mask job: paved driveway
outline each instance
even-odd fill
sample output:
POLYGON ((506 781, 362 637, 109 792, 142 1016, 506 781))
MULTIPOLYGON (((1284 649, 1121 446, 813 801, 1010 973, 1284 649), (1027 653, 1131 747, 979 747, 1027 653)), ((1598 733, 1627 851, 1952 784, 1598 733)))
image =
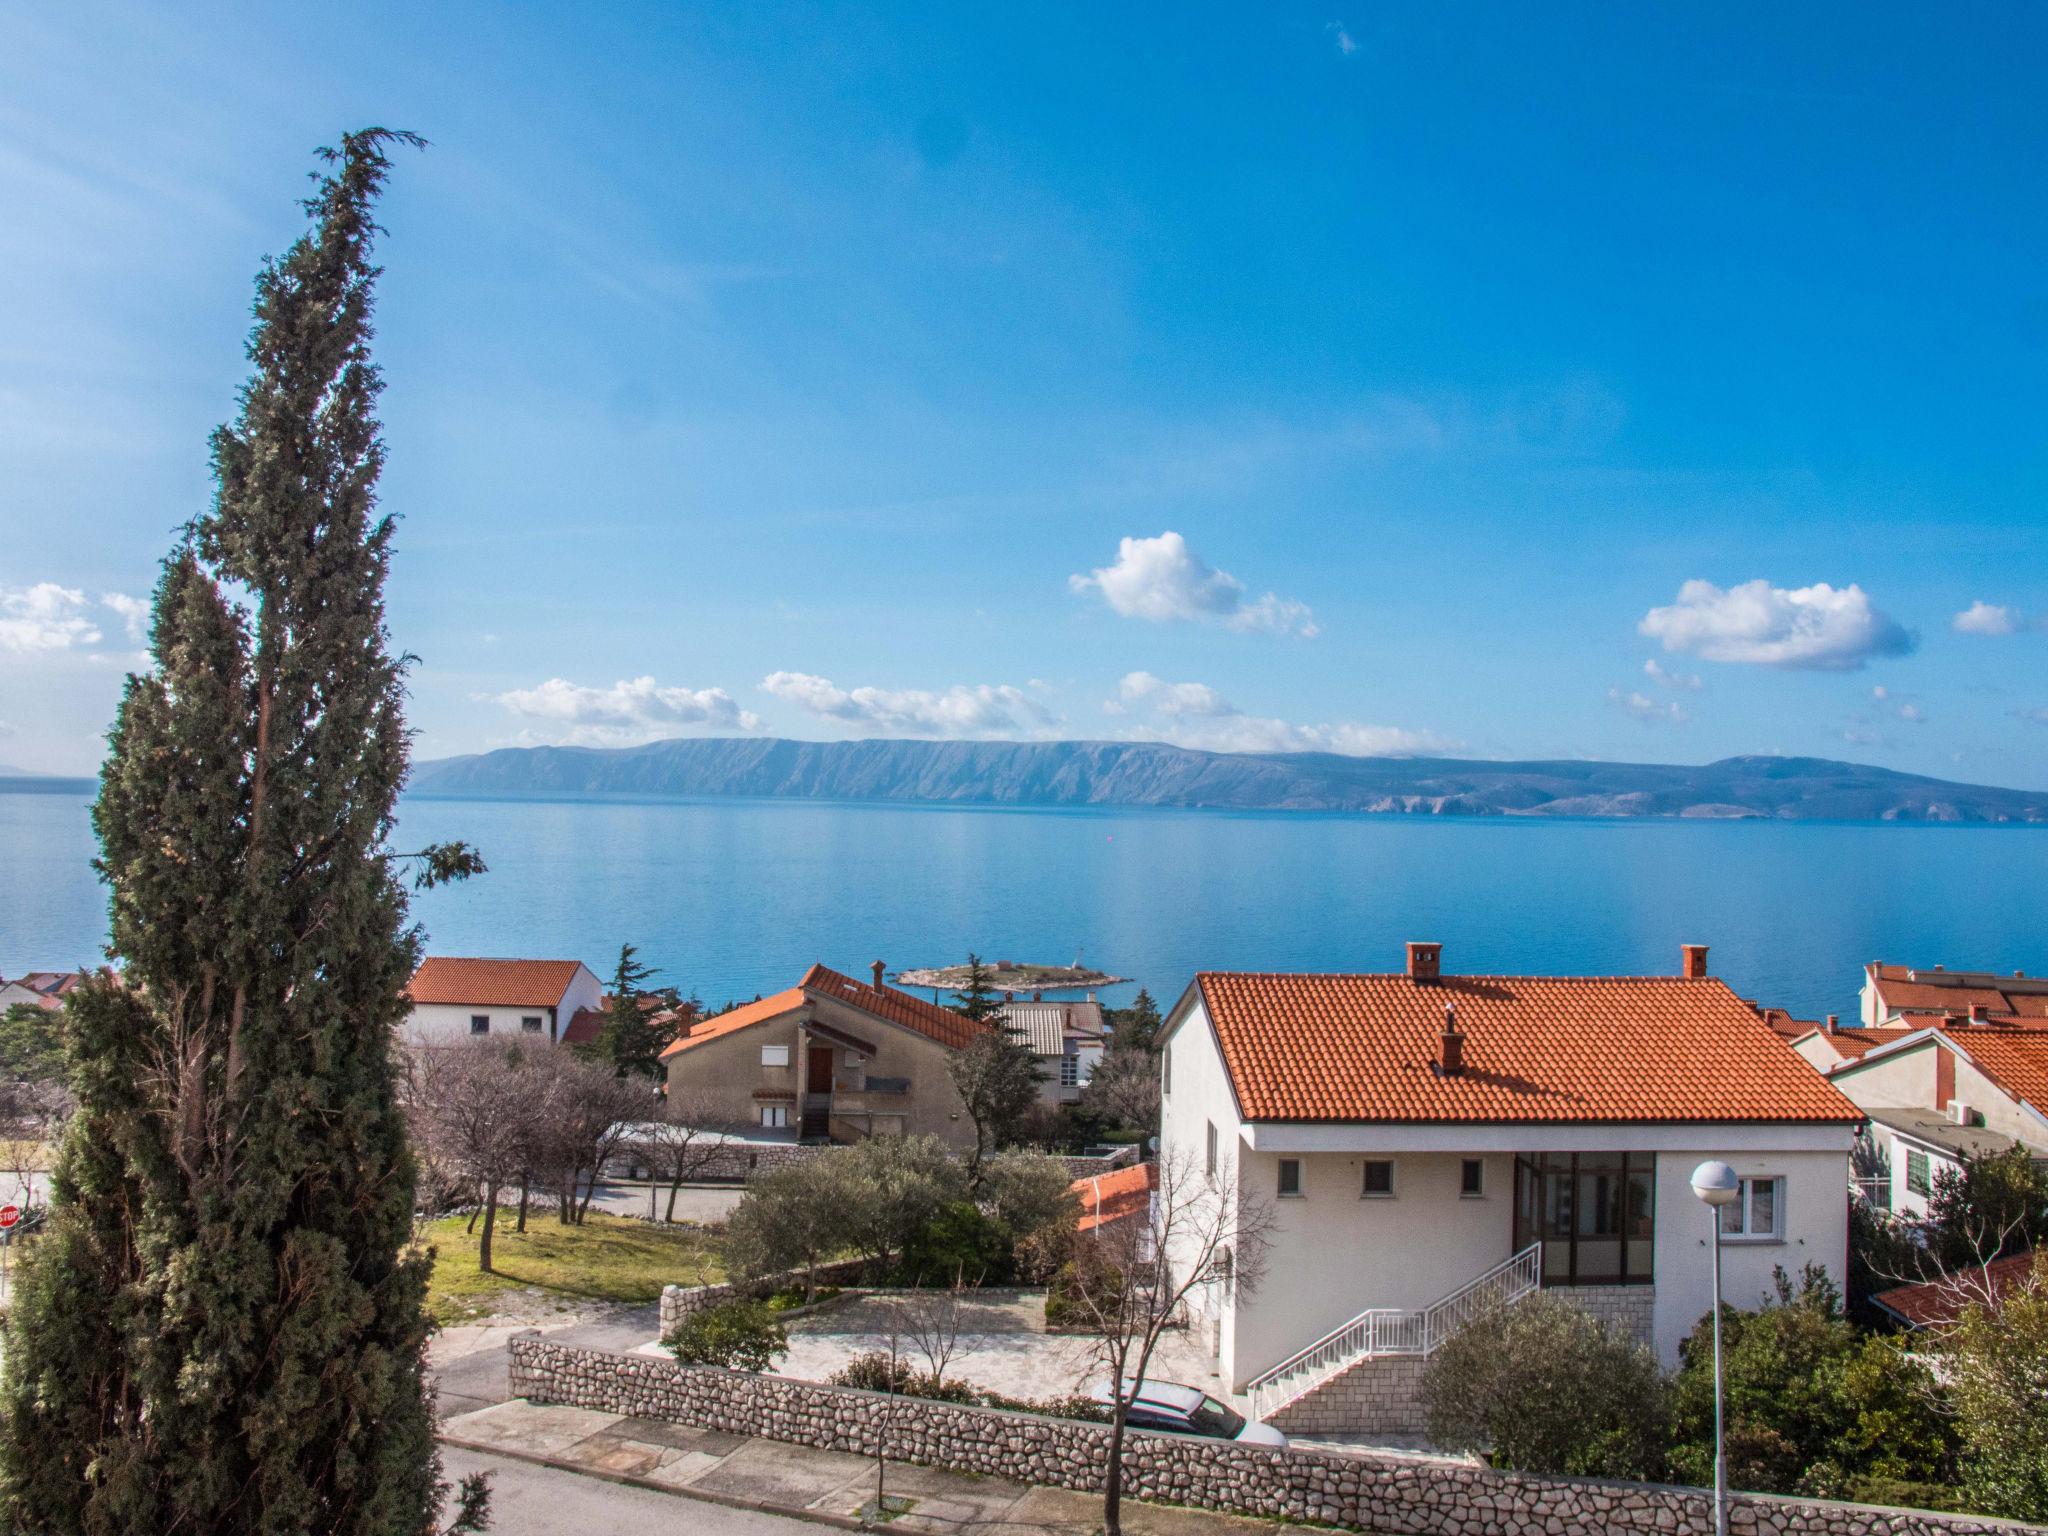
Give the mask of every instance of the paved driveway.
MULTIPOLYGON (((1102 1376, 1091 1338, 1046 1333, 1043 1290, 982 1292, 961 1302, 957 1345, 946 1376, 1016 1398, 1049 1398, 1085 1391, 1102 1376)), ((931 1306, 936 1296, 855 1296, 798 1319, 789 1326, 790 1351, 776 1366, 777 1374, 823 1382, 861 1353, 889 1352, 893 1329, 897 1354, 922 1371, 927 1365, 902 1314, 931 1306)), ((1221 1384, 1198 1342, 1182 1331, 1172 1331, 1163 1339, 1150 1375, 1220 1393, 1221 1384)))

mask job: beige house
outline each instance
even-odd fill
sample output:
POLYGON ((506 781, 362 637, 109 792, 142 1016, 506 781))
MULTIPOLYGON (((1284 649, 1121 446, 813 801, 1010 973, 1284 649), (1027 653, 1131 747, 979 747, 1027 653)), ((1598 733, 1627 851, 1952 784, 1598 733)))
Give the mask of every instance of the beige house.
POLYGON ((934 1135, 956 1150, 973 1145, 974 1129, 948 1073, 948 1060, 972 1039, 975 1027, 958 1014, 883 983, 883 963, 876 961, 872 986, 815 964, 795 987, 694 1024, 662 1053, 669 1095, 703 1117, 765 1139, 852 1142, 874 1136, 934 1135))
POLYGON ((1870 1137, 1857 1153, 1856 1190, 1874 1207, 1911 1220, 1925 1219, 1937 1175, 1969 1158, 2025 1146, 2036 1159, 2048 1159, 2048 1022, 2021 1015, 1992 1016, 1980 1010, 1931 1027, 1906 1027, 1893 1014, 1881 1029, 1816 1029, 1794 1041, 1794 1049, 1870 1117, 1870 1137))
POLYGON ((1546 977, 1445 974, 1436 945, 1411 944, 1405 972, 1370 974, 1202 973, 1175 1005, 1162 1028, 1162 1159, 1206 1170, 1243 1201, 1266 1205, 1275 1223, 1260 1288, 1248 1294, 1226 1283, 1199 1293, 1193 1307, 1223 1389, 1288 1433, 1418 1432, 1416 1389, 1425 1359, 1473 1308, 1552 1288, 1634 1333, 1668 1365, 1709 1306, 1711 1214, 1688 1187, 1697 1165, 1718 1158, 1736 1169, 1742 1193, 1722 1218, 1725 1295, 1753 1307, 1770 1292, 1773 1269, 1817 1265, 1841 1280, 1846 1269, 1850 1155, 1861 1112, 1795 1056, 1754 1009, 1706 972, 1704 947, 1687 946, 1682 974, 1666 977, 1546 977))
POLYGON ((1037 996, 1028 1001, 1006 1001, 1001 1012, 1008 1028, 1031 1049, 1037 1071, 1040 1102, 1054 1106, 1077 1103, 1105 1049, 1105 1031, 1102 1005, 1091 995, 1083 1001, 1049 1001, 1037 996))

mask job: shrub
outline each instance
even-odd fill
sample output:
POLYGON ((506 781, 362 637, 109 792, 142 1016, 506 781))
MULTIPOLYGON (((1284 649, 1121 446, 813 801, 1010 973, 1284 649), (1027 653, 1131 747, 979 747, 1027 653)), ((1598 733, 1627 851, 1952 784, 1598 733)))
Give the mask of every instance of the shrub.
MULTIPOLYGON (((1091 1316, 1076 1300, 1077 1274, 1072 1260, 1060 1264, 1048 1287, 1045 1316, 1048 1329, 1084 1329, 1091 1326, 1091 1316)), ((1098 1298, 1105 1307, 1114 1308, 1120 1296, 1121 1275, 1113 1270, 1102 1270, 1094 1277, 1098 1298)))
POLYGON ((818 1287, 808 1295, 801 1287, 791 1287, 778 1290, 768 1297, 765 1303, 770 1312, 782 1313, 796 1310, 806 1306, 822 1303, 835 1297, 841 1293, 841 1287, 827 1285, 818 1287))
POLYGON ((769 1369, 775 1358, 788 1350, 786 1332, 764 1302, 744 1300, 725 1303, 691 1313, 664 1342, 680 1363, 759 1373, 769 1369))
POLYGON ((1013 1236, 1008 1228, 964 1199, 941 1208, 906 1242, 899 1260, 898 1283, 911 1286, 991 1285, 1005 1283, 1013 1274, 1013 1236))
POLYGON ((1570 1301, 1550 1292, 1477 1316, 1445 1341, 1425 1366, 1421 1389, 1429 1437, 1447 1450, 1486 1450, 1497 1467, 1538 1473, 1628 1477, 1658 1476, 1666 1411, 1664 1387, 1651 1353, 1618 1331, 1607 1328, 1570 1301))
POLYGON ((2048 1256, 2037 1256, 2030 1282, 2005 1296, 1994 1311, 1972 1306, 1942 1345, 1943 1362, 1951 1381, 1961 1444, 1962 1485, 1973 1511, 2023 1520, 2048 1521, 2048 1256))
POLYGON ((2027 1147, 2015 1145, 2003 1151, 1965 1158, 1959 1168, 1942 1168, 1935 1176, 1929 1210, 1934 1254, 1951 1271, 2048 1244, 2048 1165, 2036 1164, 2027 1147))
POLYGON ((957 1380, 935 1383, 931 1375, 916 1370, 909 1360, 877 1351, 859 1355, 827 1379, 833 1385, 931 1400, 1094 1422, 1107 1422, 1108 1411, 1084 1395, 1034 1399, 1014 1398, 957 1380))
POLYGON ((1072 1181, 1065 1164, 1056 1158, 1015 1149, 992 1158, 984 1165, 977 1195, 984 1210, 1016 1234, 1029 1237, 1050 1226, 1064 1230, 1073 1224, 1078 1206, 1071 1187, 1072 1181))
POLYGON ((827 1377, 830 1384, 870 1391, 909 1395, 918 1375, 909 1360, 879 1352, 869 1352, 855 1356, 845 1367, 827 1377))

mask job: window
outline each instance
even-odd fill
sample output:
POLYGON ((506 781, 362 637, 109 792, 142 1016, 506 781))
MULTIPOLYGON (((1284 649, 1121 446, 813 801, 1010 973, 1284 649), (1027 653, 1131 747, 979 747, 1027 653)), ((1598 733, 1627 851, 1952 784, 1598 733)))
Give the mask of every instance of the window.
POLYGON ((1460 1191, 1462 1198, 1479 1198, 1484 1196, 1484 1160, 1477 1158, 1462 1159, 1460 1191))
POLYGON ((1297 1198, 1302 1196, 1300 1160, 1291 1158, 1282 1158, 1278 1164, 1277 1195, 1284 1198, 1297 1198))
POLYGON ((523 1033, 532 1034, 540 1034, 544 1027, 544 1018, 540 1016, 521 1016, 521 1028, 523 1033))
POLYGON ((787 1128, 789 1123, 789 1106, 781 1104, 768 1104, 760 1106, 760 1123, 763 1128, 778 1129, 787 1128))
POLYGON ((1782 1209, 1783 1180, 1778 1178, 1739 1179, 1739 1192, 1736 1200, 1721 1208, 1721 1232, 1724 1239, 1759 1241, 1781 1240, 1783 1236, 1782 1209))
POLYGON ((1170 1095, 1171 1089, 1171 1057, 1170 1052, 1161 1052, 1161 1068, 1162 1074, 1161 1085, 1162 1097, 1170 1095))
POLYGON ((1363 1164, 1362 1198, 1392 1198, 1394 1194, 1393 1163, 1387 1160, 1368 1160, 1363 1164))
POLYGON ((469 1027, 472 1036, 488 1035, 490 1026, 490 1018, 488 1014, 470 1016, 469 1027))
POLYGON ((1909 1192, 1925 1197, 1931 1195, 1931 1167, 1929 1155, 1923 1151, 1908 1149, 1906 1157, 1906 1185, 1909 1192))
POLYGON ((1544 1286, 1650 1284, 1654 1278, 1654 1153, 1544 1153, 1516 1159, 1513 1245, 1517 1252, 1541 1241, 1544 1286))
POLYGON ((1059 1080, 1061 1085, 1067 1087, 1079 1086, 1079 1060, 1077 1056, 1069 1054, 1062 1057, 1060 1061, 1059 1080))
POLYGON ((1210 1122, 1206 1127, 1206 1158, 1205 1162, 1206 1172, 1212 1176, 1217 1172, 1219 1150, 1218 1133, 1214 1123, 1210 1122))
POLYGON ((790 1064, 790 1046, 786 1044, 771 1044, 761 1046, 761 1066, 769 1068, 787 1068, 790 1064))

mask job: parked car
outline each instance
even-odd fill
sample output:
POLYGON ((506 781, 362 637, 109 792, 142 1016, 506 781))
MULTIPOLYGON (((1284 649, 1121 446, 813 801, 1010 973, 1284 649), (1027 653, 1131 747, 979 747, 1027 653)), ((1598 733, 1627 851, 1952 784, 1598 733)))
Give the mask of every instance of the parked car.
MULTIPOLYGON (((1125 1385, 1132 1390, 1126 1421, 1130 1428, 1229 1440, 1248 1445, 1284 1449, 1290 1444, 1284 1433, 1264 1423, 1244 1417, 1227 1404, 1195 1388, 1173 1383, 1149 1380, 1125 1385)), ((1091 1394, 1098 1405, 1113 1407, 1113 1397, 1106 1381, 1091 1394)))

